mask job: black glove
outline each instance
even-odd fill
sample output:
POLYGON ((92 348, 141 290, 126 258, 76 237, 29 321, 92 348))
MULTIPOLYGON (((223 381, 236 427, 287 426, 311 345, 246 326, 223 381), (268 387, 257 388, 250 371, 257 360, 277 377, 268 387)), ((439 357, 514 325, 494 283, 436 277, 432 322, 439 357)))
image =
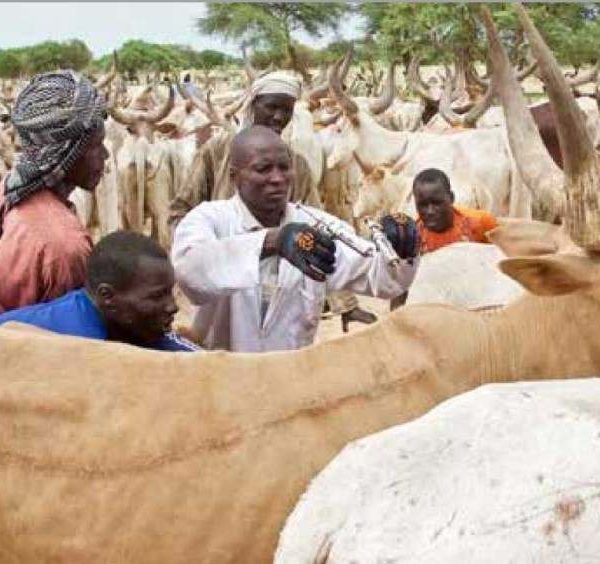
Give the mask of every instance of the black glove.
POLYGON ((330 237, 305 223, 289 223, 282 227, 276 242, 277 251, 279 255, 287 260, 294 266, 311 278, 320 282, 325 281, 325 275, 334 273, 335 253, 335 243, 330 237))
POLYGON ((380 221, 383 231, 398 255, 402 259, 412 259, 419 255, 421 242, 419 232, 415 221, 407 215, 403 214, 396 214, 383 216, 380 221))

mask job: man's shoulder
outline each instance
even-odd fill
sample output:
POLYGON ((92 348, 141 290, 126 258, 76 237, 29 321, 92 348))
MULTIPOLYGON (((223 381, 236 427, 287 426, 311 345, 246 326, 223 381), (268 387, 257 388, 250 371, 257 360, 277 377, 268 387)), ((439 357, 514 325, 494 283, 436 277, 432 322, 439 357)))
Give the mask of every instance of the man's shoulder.
POLYGON ((53 300, 27 306, 12 310, 0 315, 0 324, 10 321, 18 321, 40 327, 55 332, 77 336, 96 338, 103 338, 103 327, 99 326, 98 316, 95 312, 94 307, 82 288, 68 292, 62 296, 53 300))
POLYGON ((496 221, 495 216, 491 212, 484 210, 459 206, 455 206, 454 208, 456 212, 468 218, 480 221, 486 221, 491 220, 496 221))
POLYGON ((158 350, 174 352, 196 352, 204 350, 197 345, 180 335, 173 332, 168 332, 156 343, 151 348, 158 350))
POLYGON ((231 210, 235 208, 234 198, 223 200, 215 200, 202 202, 190 210, 181 220, 175 229, 175 233, 180 232, 192 226, 196 226, 200 224, 205 225, 214 225, 215 221, 224 219, 231 215, 231 210))
POLYGON ((79 255, 83 252, 88 254, 91 249, 91 240, 87 231, 74 213, 49 190, 41 190, 14 208, 8 211, 5 219, 4 230, 7 237, 14 235, 20 239, 27 239, 42 252, 55 252, 57 259, 68 259, 74 255, 79 255))

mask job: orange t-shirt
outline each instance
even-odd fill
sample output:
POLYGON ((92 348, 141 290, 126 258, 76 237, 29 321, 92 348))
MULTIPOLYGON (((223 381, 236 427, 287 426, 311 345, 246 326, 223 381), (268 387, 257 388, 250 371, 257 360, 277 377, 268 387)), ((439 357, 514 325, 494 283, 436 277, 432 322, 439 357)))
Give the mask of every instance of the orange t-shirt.
POLYGON ((425 253, 434 251, 444 246, 463 241, 468 241, 486 243, 488 242, 485 234, 497 226, 496 218, 490 213, 486 211, 455 206, 453 226, 445 232, 439 233, 428 230, 424 225, 421 219, 418 219, 417 223, 421 237, 421 253, 425 253))

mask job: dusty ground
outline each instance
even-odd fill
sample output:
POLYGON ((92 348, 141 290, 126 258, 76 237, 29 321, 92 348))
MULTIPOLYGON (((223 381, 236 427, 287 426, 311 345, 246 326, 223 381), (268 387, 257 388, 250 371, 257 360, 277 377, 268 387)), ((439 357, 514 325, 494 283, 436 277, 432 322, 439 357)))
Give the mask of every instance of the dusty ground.
MULTIPOLYGON (((321 321, 315 342, 322 342, 343 335, 340 315, 334 317, 330 317, 321 321)), ((175 326, 178 330, 182 330, 186 334, 185 328, 191 327, 192 313, 192 308, 189 302, 178 289, 176 293, 177 302, 180 308, 176 317, 175 326)), ((389 312, 389 302, 382 299, 359 296, 359 302, 362 308, 367 310, 375 314, 379 317, 383 316, 389 312)), ((349 325, 349 332, 355 331, 366 326, 355 322, 349 325)))

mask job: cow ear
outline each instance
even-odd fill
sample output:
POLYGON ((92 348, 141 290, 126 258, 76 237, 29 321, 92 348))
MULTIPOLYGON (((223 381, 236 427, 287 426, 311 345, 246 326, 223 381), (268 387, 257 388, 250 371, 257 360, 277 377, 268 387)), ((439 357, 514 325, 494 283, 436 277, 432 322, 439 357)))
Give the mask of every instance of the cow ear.
POLYGON ((518 282, 528 290, 533 293, 540 296, 552 296, 563 295, 588 288, 598 280, 599 271, 595 263, 590 258, 571 255, 546 255, 548 256, 510 258, 500 261, 499 266, 501 271, 518 282))
POLYGON ((507 257, 518 257, 546 255, 556 253, 558 249, 556 237, 559 226, 537 221, 527 220, 499 219, 500 225, 487 233, 487 239, 501 249, 507 257))

